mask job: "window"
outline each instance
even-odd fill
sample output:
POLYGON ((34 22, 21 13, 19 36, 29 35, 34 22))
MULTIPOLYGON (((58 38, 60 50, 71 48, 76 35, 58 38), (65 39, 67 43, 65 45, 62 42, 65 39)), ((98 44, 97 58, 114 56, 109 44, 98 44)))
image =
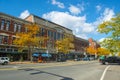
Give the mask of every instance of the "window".
POLYGON ((5 22, 6 21, 2 19, 1 24, 1 30, 5 29, 4 28, 5 22))
POLYGON ((53 32, 51 30, 51 38, 53 38, 53 32))
POLYGON ((56 40, 56 32, 54 32, 54 40, 56 40))
POLYGON ((19 23, 18 28, 18 32, 21 32, 21 25, 19 23))
POLYGON ((44 36, 44 32, 45 32, 44 28, 41 28, 41 36, 44 36))
POLYGON ((25 32, 29 31, 28 30, 26 26, 25 28, 25 32))
POLYGON ((6 24, 6 29, 8 32, 10 25, 10 21, 7 21, 6 24))
POLYGON ((64 34, 62 34, 62 40, 64 38, 64 34))
POLYGON ((2 41, 3 37, 4 36, 0 35, 0 44, 2 44, 2 41))
POLYGON ((14 42, 13 42, 16 38, 17 37, 12 37, 12 43, 14 46, 14 42))
POLYGON ((4 36, 4 37, 3 41, 4 39, 3 43, 5 44, 8 44, 8 36, 4 36))
POLYGON ((48 37, 50 37, 51 33, 52 32, 48 30, 48 37))
POLYGON ((14 32, 18 31, 17 30, 17 24, 15 22, 14 27, 14 32))
POLYGON ((57 33, 57 40, 60 40, 60 33, 57 33))

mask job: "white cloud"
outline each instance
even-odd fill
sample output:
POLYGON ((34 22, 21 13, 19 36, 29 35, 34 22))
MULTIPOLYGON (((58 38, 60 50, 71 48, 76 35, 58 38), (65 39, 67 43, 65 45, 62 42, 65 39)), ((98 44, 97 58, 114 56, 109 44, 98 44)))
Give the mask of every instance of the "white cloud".
POLYGON ((55 5, 56 5, 60 8, 65 8, 64 4, 55 0, 52 0, 52 4, 55 5))
POLYGON ((101 10, 101 6, 99 5, 96 6, 97 11, 100 11, 101 10))
MULTIPOLYGON (((94 31, 94 27, 90 26, 92 25, 88 23, 86 23, 86 16, 78 16, 80 17, 71 15, 67 12, 63 12, 53 11, 49 13, 43 15, 43 19, 44 18, 56 23, 66 27, 74 31, 73 32, 73 33, 78 36, 80 35, 80 37, 83 33, 84 35, 84 36, 86 35, 84 34, 94 31)), ((85 36, 84 38, 86 38, 85 36)))
POLYGON ((104 41, 106 38, 102 38, 98 41, 100 42, 104 41))
POLYGON ((72 5, 70 5, 69 10, 72 14, 79 15, 77 14, 81 13, 82 10, 84 10, 72 5))
POLYGON ((97 26, 101 23, 105 21, 108 21, 115 16, 115 14, 113 10, 108 8, 105 8, 104 12, 102 13, 100 17, 99 16, 95 22, 93 22, 93 26, 97 26))
POLYGON ((88 39, 87 35, 83 33, 84 34, 76 35, 76 36, 84 39, 88 39))
POLYGON ((20 15, 19 18, 25 19, 26 17, 30 15, 29 11, 27 10, 23 11, 20 15))
POLYGON ((86 19, 86 15, 82 16, 78 16, 72 15, 68 12, 64 12, 54 11, 44 14, 43 13, 43 18, 47 19, 58 24, 68 28, 74 31, 72 32, 77 36, 82 38, 87 39, 89 34, 97 33, 97 29, 96 31, 98 25, 104 21, 109 20, 113 17, 114 17, 115 14, 113 10, 108 8, 105 8, 104 12, 96 19, 96 21, 89 23, 87 23, 86 19))
POLYGON ((102 19, 105 21, 107 21, 114 17, 115 14, 113 10, 112 9, 106 8, 103 14, 104 18, 102 19))

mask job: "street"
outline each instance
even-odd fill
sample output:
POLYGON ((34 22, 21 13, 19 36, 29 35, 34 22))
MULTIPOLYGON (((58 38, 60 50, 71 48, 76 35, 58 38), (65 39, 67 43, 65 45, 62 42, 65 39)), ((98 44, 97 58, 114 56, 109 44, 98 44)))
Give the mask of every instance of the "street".
POLYGON ((1 66, 0 64, 0 80, 120 80, 120 66, 115 64, 111 65, 102 65, 96 61, 79 61, 75 62, 66 62, 54 63, 50 63, 34 64, 23 64, 9 65, 1 66), (106 69, 107 68, 108 66, 108 69, 106 69), (105 68, 106 70, 105 72, 105 68))

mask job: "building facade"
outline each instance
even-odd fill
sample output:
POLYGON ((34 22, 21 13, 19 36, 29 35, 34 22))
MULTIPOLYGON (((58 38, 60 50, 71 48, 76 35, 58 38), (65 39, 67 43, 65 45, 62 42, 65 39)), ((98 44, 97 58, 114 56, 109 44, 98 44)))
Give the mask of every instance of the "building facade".
POLYGON ((8 56, 14 60, 19 60, 20 58, 20 56, 24 56, 24 60, 27 59, 27 52, 28 54, 27 50, 21 51, 23 52, 19 51, 19 48, 15 45, 14 45, 13 41, 16 37, 16 33, 19 32, 23 32, 27 31, 27 28, 24 26, 27 24, 35 23, 39 25, 40 27, 40 36, 46 37, 50 38, 49 39, 42 42, 41 42, 40 46, 41 44, 41 49, 39 49, 39 52, 53 53, 55 54, 57 53, 56 48, 55 42, 56 40, 60 40, 66 37, 73 38, 73 35, 72 30, 69 29, 62 26, 46 20, 37 16, 33 15, 28 16, 25 20, 18 18, 2 13, 0 13, 0 56, 8 56))
POLYGON ((48 50, 48 53, 57 53, 56 46, 55 44, 56 40, 60 40, 67 37, 69 38, 73 38, 73 35, 72 30, 71 30, 60 25, 56 24, 52 22, 39 17, 35 15, 30 15, 24 20, 26 20, 30 22, 38 24, 40 26, 41 30, 40 33, 41 31, 41 36, 47 37, 50 39, 46 41, 44 41, 43 45, 45 48, 47 52, 48 50))
POLYGON ((89 45, 89 44, 88 40, 87 40, 74 36, 74 49, 76 49, 72 52, 71 52, 70 56, 71 54, 72 59, 78 59, 83 58, 85 53, 86 53, 86 49, 89 45))
POLYGON ((28 50, 19 51, 19 47, 15 45, 14 45, 13 41, 16 37, 17 39, 16 33, 21 32, 26 32, 27 30, 26 25, 29 24, 35 23, 39 25, 40 27, 39 37, 40 36, 47 37, 48 39, 42 42, 40 42, 40 46, 42 46, 38 49, 38 52, 45 53, 56 54, 57 52, 56 46, 55 42, 58 40, 62 40, 64 38, 70 38, 74 40, 72 44, 69 46, 73 46, 75 47, 70 50, 70 53, 73 52, 76 54, 80 54, 85 52, 85 47, 87 47, 89 42, 87 40, 79 38, 74 36, 72 30, 69 29, 65 27, 52 22, 39 17, 35 15, 29 15, 27 18, 23 19, 18 18, 8 15, 9 14, 0 13, 0 56, 6 56, 10 57, 13 61, 18 60, 19 60, 22 55, 25 61, 26 60, 28 56, 27 57, 28 51, 28 50))
POLYGON ((91 48, 96 49, 100 47, 100 44, 91 38, 88 39, 89 43, 89 47, 93 47, 91 48))
POLYGON ((17 37, 15 36, 16 32, 25 32, 26 31, 25 24, 30 24, 30 22, 24 20, 11 16, 8 15, 3 13, 0 13, 0 56, 8 56, 15 59, 16 60, 20 59, 18 57, 22 54, 24 57, 25 60, 27 56, 26 53, 27 52, 19 52, 18 48, 15 44, 14 46, 13 40, 17 37))

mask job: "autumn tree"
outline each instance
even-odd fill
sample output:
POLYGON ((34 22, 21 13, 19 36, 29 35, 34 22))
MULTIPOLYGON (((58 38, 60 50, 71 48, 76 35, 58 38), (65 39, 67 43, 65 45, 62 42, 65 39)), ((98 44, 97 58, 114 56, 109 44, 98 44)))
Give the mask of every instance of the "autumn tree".
POLYGON ((14 44, 18 45, 20 48, 27 48, 29 52, 28 53, 28 60, 29 58, 32 62, 32 57, 33 49, 36 47, 40 47, 40 41, 43 41, 45 39, 43 37, 37 36, 40 31, 39 29, 41 28, 36 24, 30 24, 25 26, 27 28, 27 32, 16 33, 17 38, 14 40, 14 44))
POLYGON ((104 48, 97 48, 97 53, 99 56, 102 55, 109 55, 110 53, 110 51, 108 49, 104 48))
POLYGON ((111 35, 110 36, 106 37, 105 41, 104 39, 102 44, 104 44, 104 47, 108 49, 113 53, 116 52, 114 53, 119 52, 120 52, 120 14, 119 14, 113 18, 109 21, 104 22, 98 26, 98 32, 103 33, 111 35))
POLYGON ((59 53, 60 52, 65 53, 69 53, 72 48, 73 50, 74 46, 72 43, 73 43, 73 39, 69 38, 65 38, 61 40, 57 40, 56 43, 56 47, 59 53))
POLYGON ((90 47, 86 48, 87 53, 92 54, 90 55, 95 55, 97 53, 97 49, 92 48, 94 47, 88 46, 90 47))

